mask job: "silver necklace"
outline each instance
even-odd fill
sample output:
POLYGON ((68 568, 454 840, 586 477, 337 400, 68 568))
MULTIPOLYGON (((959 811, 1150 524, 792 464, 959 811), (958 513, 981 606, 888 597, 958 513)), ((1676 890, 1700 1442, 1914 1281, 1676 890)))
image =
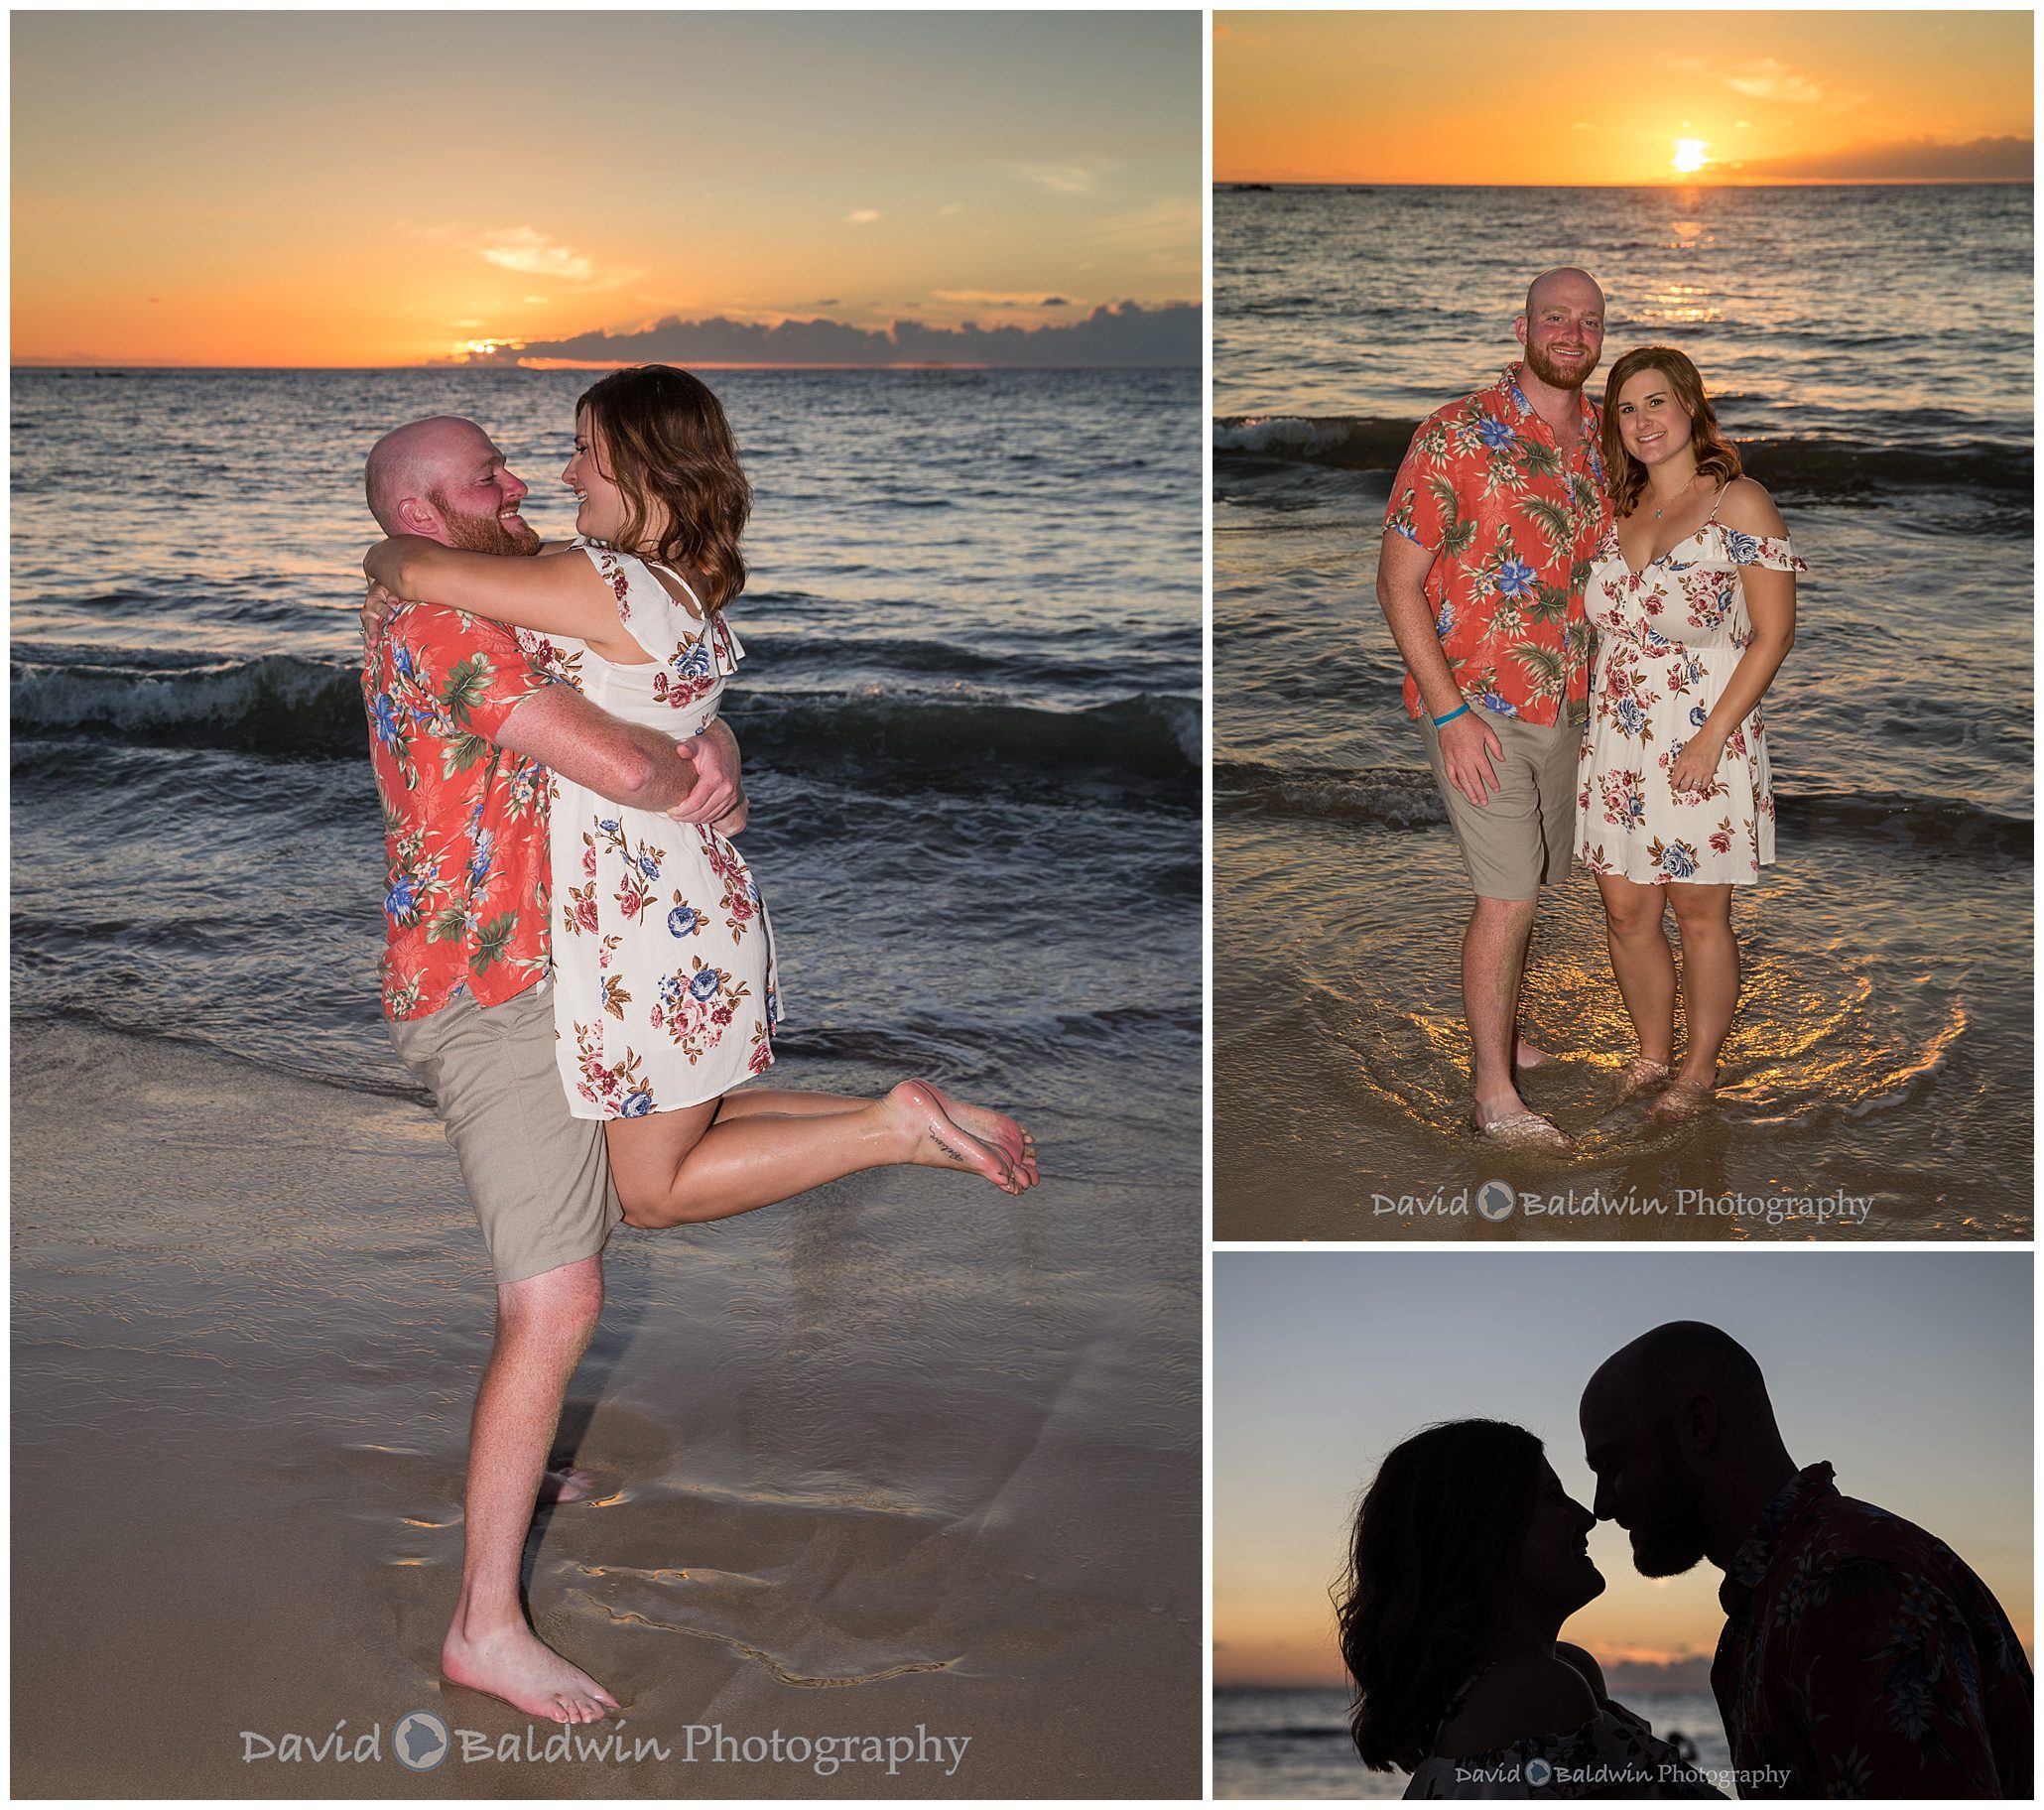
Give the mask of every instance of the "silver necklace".
MULTIPOLYGON (((1694 487, 1699 473, 1693 472, 1692 477, 1684 487, 1671 501, 1678 501, 1694 487)), ((1661 518, 1666 504, 1661 508, 1656 508, 1653 518, 1657 523, 1661 518)))

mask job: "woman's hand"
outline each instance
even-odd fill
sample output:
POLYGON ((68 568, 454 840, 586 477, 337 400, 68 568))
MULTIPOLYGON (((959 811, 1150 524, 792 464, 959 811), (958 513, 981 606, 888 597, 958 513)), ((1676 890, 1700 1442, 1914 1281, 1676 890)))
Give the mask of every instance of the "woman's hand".
POLYGON ((360 620, 365 651, 372 647, 402 605, 403 600, 372 579, 368 582, 365 599, 360 610, 360 620))
POLYGON ((1725 739, 1700 732, 1687 743, 1669 767, 1669 780, 1672 790, 1678 794, 1700 794, 1708 796, 1716 785, 1718 769, 1725 744, 1725 739))

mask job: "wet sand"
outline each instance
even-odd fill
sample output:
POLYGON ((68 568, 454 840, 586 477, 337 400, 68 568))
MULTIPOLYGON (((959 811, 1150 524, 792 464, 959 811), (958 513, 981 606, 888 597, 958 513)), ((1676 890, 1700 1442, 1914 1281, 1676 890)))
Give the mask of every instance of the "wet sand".
POLYGON ((544 1512, 528 1550, 528 1595, 541 1632, 621 1699, 626 1742, 659 1742, 671 1756, 504 1760, 498 1743, 541 1753, 557 1729, 438 1679, 437 1652, 456 1584, 466 1419, 489 1335, 489 1282, 454 1164, 430 1113, 412 1101, 299 1082, 194 1049, 50 1024, 18 1027, 14 1045, 13 1792, 38 1796, 1198 1796, 1201 1781, 1200 1274, 1194 1202, 1083 1147, 1101 1127, 1037 1122, 1047 1172, 1068 1171, 1022 1200, 928 1171, 858 1176, 802 1205, 683 1232, 613 1238, 604 1323, 573 1385, 559 1448, 597 1477, 598 1500, 544 1512), (786 1757, 803 1737, 915 1738, 920 1726, 933 1758, 819 1766, 786 1757), (424 1774, 397 1763, 394 1725, 417 1709, 477 1735, 424 1774), (321 1743, 344 1721, 343 1745, 375 1733, 376 1759, 244 1760, 244 1733, 321 1743))

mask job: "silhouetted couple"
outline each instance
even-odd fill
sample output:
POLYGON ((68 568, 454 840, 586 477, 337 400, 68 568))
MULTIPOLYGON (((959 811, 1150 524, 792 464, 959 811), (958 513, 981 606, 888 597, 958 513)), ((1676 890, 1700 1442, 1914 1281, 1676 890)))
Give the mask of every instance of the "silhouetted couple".
POLYGON ((1645 1334, 1613 1355, 1589 1381, 1580 1408, 1587 1463, 1597 1481, 1594 1512, 1568 1497, 1534 1434, 1505 1423, 1470 1419, 1430 1428, 1386 1456, 1360 1506, 1340 1614, 1341 1648, 1356 1690, 1351 1733, 1365 1765, 1411 1772, 1406 1797, 1708 1797, 1722 1794, 1641 1719, 1609 1698, 1595 1658, 1558 1637, 1567 1617, 1605 1589, 1586 1544, 1597 1519, 1626 1528, 1637 1570, 1648 1578, 1674 1577, 1707 1557, 1721 1572, 1725 1622, 1711 1671, 1739 1796, 1933 1798, 2031 1796, 2033 1679, 2009 1618, 1974 1572, 1933 1534, 1837 1490, 1829 1463, 1799 1469, 1782 1441, 1759 1366, 1739 1344, 1710 1325, 1677 1321, 1645 1334))

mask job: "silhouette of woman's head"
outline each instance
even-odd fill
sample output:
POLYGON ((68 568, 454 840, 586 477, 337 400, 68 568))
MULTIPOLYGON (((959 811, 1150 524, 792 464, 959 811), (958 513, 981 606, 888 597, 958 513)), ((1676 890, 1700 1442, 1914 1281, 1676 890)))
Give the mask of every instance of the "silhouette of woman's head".
POLYGON ((1337 1598, 1340 1647, 1356 1692, 1349 1725, 1361 1761, 1373 1770, 1414 1769, 1427 1757, 1440 1725, 1509 1615, 1522 1614, 1557 1629, 1568 1614, 1603 1590, 1603 1580, 1587 1558, 1587 1534, 1595 1518, 1563 1491, 1536 1435, 1509 1423, 1469 1419, 1429 1428, 1401 1444, 1385 1457, 1357 1511, 1347 1571, 1337 1598))

